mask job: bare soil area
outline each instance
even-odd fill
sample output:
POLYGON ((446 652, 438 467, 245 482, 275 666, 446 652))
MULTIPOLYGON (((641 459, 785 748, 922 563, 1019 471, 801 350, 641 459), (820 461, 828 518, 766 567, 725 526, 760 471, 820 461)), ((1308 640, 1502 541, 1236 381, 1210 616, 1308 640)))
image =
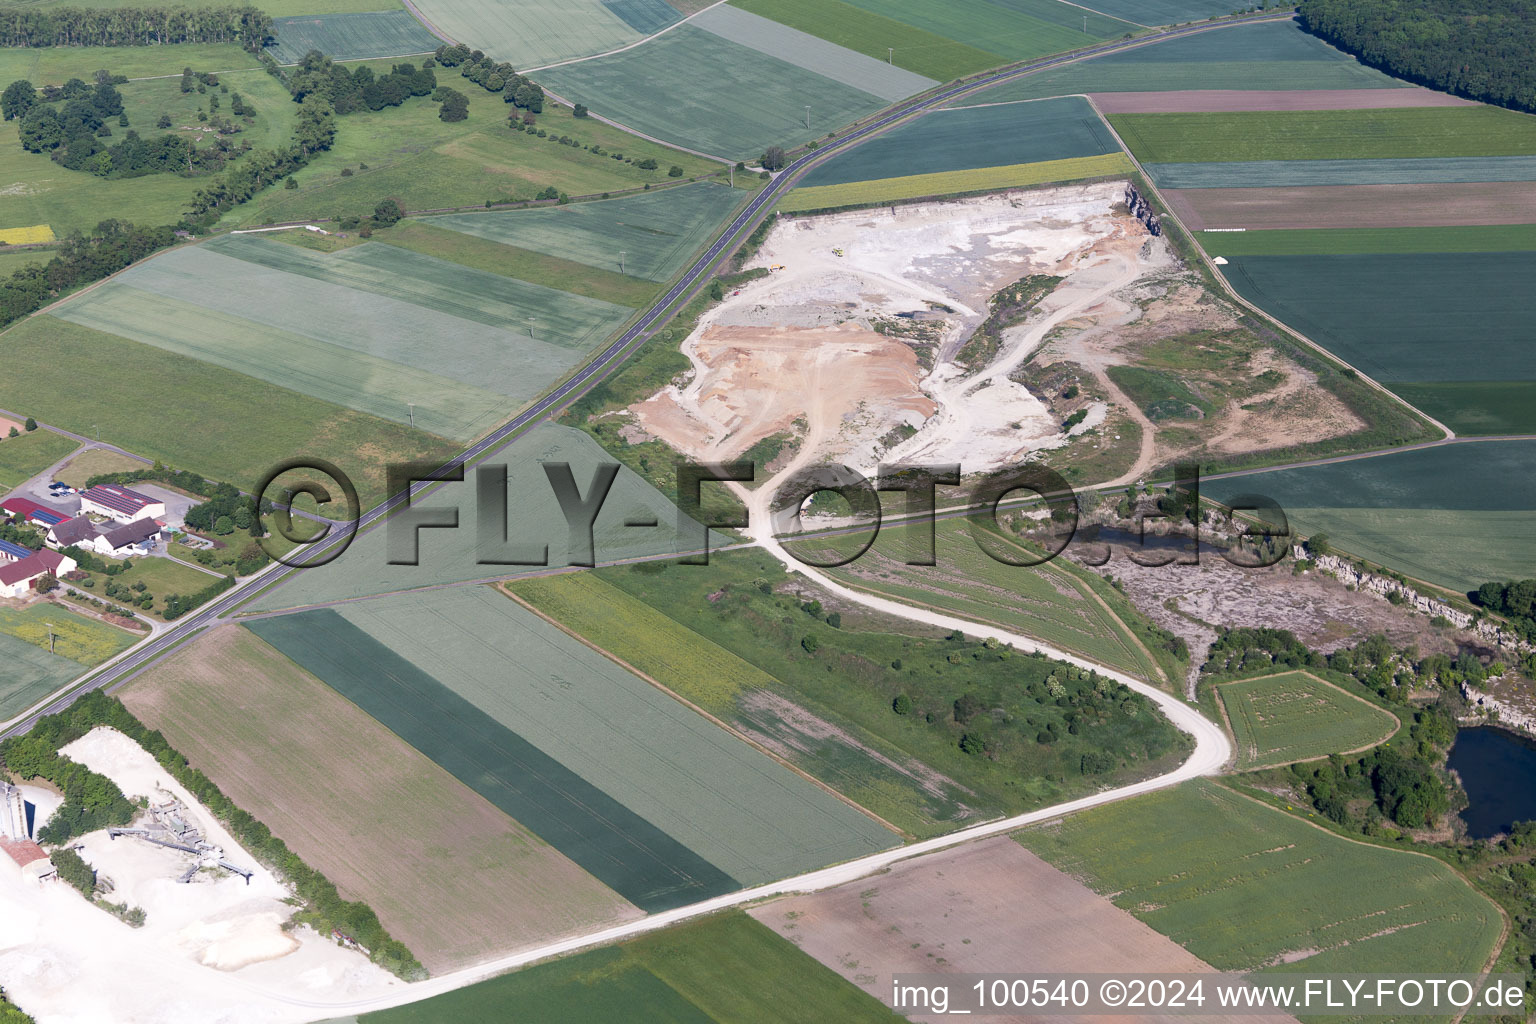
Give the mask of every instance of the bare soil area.
MULTIPOLYGON (((894 973, 1072 972, 1205 973, 1215 969, 1003 835, 901 863, 887 872, 822 892, 782 899, 750 911, 751 915, 875 997, 888 1002, 894 973)), ((987 1017, 1006 1022, 1085 1022, 1120 1019, 1067 1014, 987 1017)), ((920 1014, 908 1019, 935 1024, 947 1018, 920 1014)), ((1171 1015, 1145 1017, 1159 1022, 1182 1019, 1171 1015)), ((1241 1018, 1277 1022, 1289 1017, 1241 1018)))
POLYGON ((789 439, 796 464, 843 463, 869 473, 881 462, 957 463, 970 475, 1037 458, 1071 470, 1073 483, 1132 481, 1182 455, 1244 453, 1335 437, 1360 429, 1364 424, 1305 372, 1241 326, 1237 308, 1208 293, 1167 244, 1128 211, 1126 183, 1111 181, 812 217, 780 217, 754 261, 771 274, 743 286, 707 313, 681 347, 692 372, 629 409, 626 438, 659 438, 691 457, 714 460, 738 457, 764 438, 789 439), (1128 394, 1108 373, 1116 366, 1150 368, 1199 397, 1188 410, 1151 409, 1145 394, 1128 394))
POLYGON ((1324 228, 1418 227, 1506 224, 1514 211, 1531 209, 1536 203, 1536 182, 1470 182, 1444 183, 1164 190, 1162 194, 1179 220, 1191 230, 1222 228, 1275 229, 1324 228))
POLYGON ((1338 90, 1200 90, 1162 92, 1130 92, 1089 94, 1095 105, 1105 114, 1143 113, 1216 112, 1372 109, 1476 105, 1471 101, 1419 87, 1403 88, 1338 90))

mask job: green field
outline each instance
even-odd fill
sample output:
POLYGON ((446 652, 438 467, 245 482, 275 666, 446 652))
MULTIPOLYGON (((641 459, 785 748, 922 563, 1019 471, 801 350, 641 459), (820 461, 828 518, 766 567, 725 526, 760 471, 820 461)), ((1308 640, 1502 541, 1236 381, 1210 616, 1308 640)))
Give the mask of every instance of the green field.
POLYGON ((811 713, 794 702, 794 692, 787 684, 591 572, 519 580, 509 586, 516 595, 593 644, 622 657, 626 663, 772 749, 799 768, 906 831, 923 838, 946 831, 965 815, 967 794, 957 786, 924 784, 928 766, 916 764, 900 749, 846 720, 830 721, 825 709, 810 722, 811 713))
POLYGON ((1201 245, 1213 256, 1290 256, 1431 253, 1504 252, 1536 250, 1536 223, 1511 225, 1392 228, 1268 230, 1223 232, 1204 231, 1195 233, 1201 245))
POLYGON ((745 46, 754 51, 851 88, 892 102, 938 86, 939 81, 898 67, 886 59, 878 59, 733 5, 715 5, 690 19, 690 26, 703 29, 724 40, 745 46))
POLYGON ((1240 493, 1258 492, 1274 498, 1286 511, 1294 530, 1303 536, 1325 532, 1336 548, 1424 580, 1460 590, 1473 590, 1485 581, 1536 577, 1536 525, 1528 510, 1536 505, 1536 441, 1485 441, 1442 446, 1327 465, 1265 472, 1203 483, 1203 493, 1219 502, 1240 493))
MULTIPOLYGON (((129 568, 109 578, 118 584, 130 588, 139 583, 145 584, 145 592, 153 595, 155 600, 150 609, 138 609, 157 618, 163 618, 166 597, 175 594, 185 596, 193 594, 217 582, 219 575, 162 557, 142 557, 130 560, 129 568)), ((80 590, 86 595, 110 602, 118 599, 108 598, 103 589, 109 577, 101 573, 88 573, 95 581, 92 587, 80 590)))
POLYGON ((280 63, 297 64, 310 50, 316 50, 336 60, 397 57, 434 51, 443 42, 428 31, 411 13, 403 9, 318 16, 311 14, 274 19, 272 31, 276 43, 267 48, 280 63))
POLYGON ((1536 154, 1536 117, 1488 106, 1322 111, 1276 111, 1221 113, 1115 114, 1108 119, 1137 158, 1148 163, 1186 163, 1236 161, 1508 156, 1536 154))
POLYGON ((137 637, 96 620, 73 613, 58 604, 33 604, 28 606, 0 608, 0 677, 0 722, 17 715, 64 684, 137 642, 137 637), (54 635, 54 653, 49 652, 50 626, 54 635))
POLYGON ((653 282, 542 253, 409 219, 398 224, 378 237, 381 242, 486 272, 498 274, 618 305, 639 308, 648 305, 657 295, 660 287, 653 282))
MULTIPOLYGON (((259 59, 234 43, 221 44, 183 44, 129 47, 83 46, 75 47, 0 47, 0 80, 7 82, 25 78, 38 87, 50 84, 61 85, 70 78, 77 77, 90 82, 95 71, 103 68, 133 79, 162 75, 180 75, 184 67, 191 66, 197 71, 225 72, 240 69, 260 69, 259 59)), ((244 83, 244 76, 227 80, 244 83)))
POLYGON ((954 101, 954 106, 1082 93, 1203 89, 1245 90, 1390 88, 1406 84, 1365 66, 1302 30, 1294 21, 1229 26, 1139 47, 1031 74, 954 101))
POLYGON ((1274 188, 1290 186, 1332 186, 1343 185, 1526 181, 1536 178, 1536 158, 1525 156, 1494 157, 1438 157, 1386 159, 1342 159, 1320 160, 1288 159, 1195 163, 1147 163, 1143 167, 1160 187, 1182 189, 1207 188, 1274 188))
POLYGON ((849 151, 818 165, 799 180, 797 187, 806 188, 870 180, 1096 156, 1121 152, 1109 131, 1087 101, 1079 96, 1038 102, 935 111, 905 123, 849 151))
POLYGON ((425 223, 560 258, 612 273, 619 271, 619 252, 624 252, 624 273, 658 282, 667 280, 683 268, 708 241, 743 198, 743 193, 718 184, 704 182, 627 197, 551 208, 459 214, 421 219, 425 223))
POLYGON ((981 624, 964 639, 943 638, 907 620, 867 614, 830 595, 811 593, 828 605, 807 608, 799 587, 776 560, 759 550, 711 554, 709 566, 616 566, 594 570, 600 578, 781 681, 793 702, 834 723, 848 722, 917 766, 929 766, 945 784, 970 790, 963 803, 978 813, 1015 812, 1056 802, 1114 779, 1140 777, 1182 757, 1185 739, 1139 698, 1113 717, 1101 717, 1104 689, 1081 673, 1075 675, 1045 658, 987 645, 988 628, 981 624), (1045 698, 1054 671, 1058 685, 1077 693, 1079 712, 1045 698), (1105 773, 1083 775, 1083 755, 1102 751, 1114 755, 1105 773), (959 744, 966 732, 985 738, 988 757, 967 753, 959 744), (968 694, 988 715, 955 714, 955 702, 968 694), (911 714, 896 713, 892 702, 901 693, 910 697, 911 714), (1069 715, 1079 731, 1069 732, 1069 715))
POLYGON ((231 237, 162 254, 72 301, 57 313, 63 319, 205 360, 329 402, 415 426, 440 436, 466 441, 487 432, 606 339, 631 314, 628 309, 456 265, 391 246, 363 245, 326 256, 251 237, 231 237))
POLYGON ((1216 688, 1232 726, 1239 768, 1250 769, 1271 767, 1356 751, 1386 740, 1401 724, 1388 712, 1306 672, 1291 672, 1278 675, 1221 684, 1216 688))
POLYGON ((52 431, 41 429, 33 432, 24 432, 14 438, 0 437, 0 494, 15 487, 67 456, 78 447, 78 443, 52 431))
POLYGON ((939 81, 946 81, 999 64, 998 55, 860 8, 843 0, 734 0, 732 5, 795 28, 872 57, 893 61, 895 65, 939 81))
MULTIPOLYGON (((47 223, 60 238, 75 230, 88 231, 103 219, 114 217, 142 224, 174 224, 181 219, 191 195, 208 183, 205 178, 158 174, 134 178, 104 179, 83 171, 71 171, 53 162, 47 154, 23 151, 17 140, 18 120, 0 126, 0 228, 47 223)), ((248 100, 258 112, 256 123, 234 139, 249 140, 255 148, 270 148, 289 138, 294 105, 284 88, 264 72, 224 76, 222 80, 248 100)), ((181 114, 206 103, 208 96, 195 93, 183 98, 176 78, 130 83, 119 88, 133 129, 148 137, 161 133, 155 126, 160 111, 181 114)), ((92 55, 92 62, 72 65, 69 75, 88 79, 100 66, 116 72, 121 67, 111 56, 172 47, 126 47, 92 55)), ((53 50, 29 50, 25 53, 49 53, 53 50)), ((125 129, 112 125, 114 132, 122 133, 125 129)), ((182 64, 174 65, 179 77, 182 64)))
POLYGON ((689 25, 683 25, 632 50, 541 72, 537 80, 555 93, 646 134, 723 158, 753 160, 769 145, 791 146, 819 137, 886 106, 886 101, 872 94, 854 89, 689 25), (812 107, 809 129, 805 122, 807 103, 812 107))
POLYGON ((252 622, 251 628, 638 906, 655 910, 864 855, 893 845, 897 838, 876 823, 492 589, 455 587, 424 601, 412 595, 252 622))
POLYGON ((955 0, 939 5, 920 0, 849 0, 854 6, 1000 56, 996 65, 1073 49, 1133 30, 1133 26, 1050 0, 955 0), (1088 19, 1088 34, 1082 31, 1084 14, 1088 19))
POLYGON ((510 1012, 527 1024, 622 1020, 636 1024, 811 1024, 832 1020, 844 1024, 897 1024, 904 1019, 741 912, 731 912, 631 940, 619 946, 597 949, 529 968, 413 1004, 361 1016, 360 1024, 455 1024, 502 1019, 510 1012))
MULTIPOLYGON (((374 529, 359 537, 343 557, 321 568, 302 571, 257 600, 257 608, 272 610, 528 571, 528 565, 482 564, 476 538, 481 525, 473 473, 462 483, 443 485, 426 504, 458 506, 460 528, 423 530, 419 535, 420 565, 388 564, 385 529, 374 529)), ((598 464, 611 463, 613 458, 583 431, 542 423, 484 457, 486 466, 507 465, 509 484, 508 518, 512 541, 547 548, 551 566, 569 565, 568 529, 541 464, 546 461, 566 462, 584 493, 598 464)), ((676 509, 666 497, 627 467, 618 474, 596 520, 594 548, 599 561, 696 550, 703 539, 701 526, 679 533, 676 509), (627 522, 650 519, 658 524, 650 528, 625 526, 627 522)))
POLYGON ((330 459, 350 474, 368 506, 383 498, 386 463, 449 456, 454 446, 425 433, 273 386, 249 376, 47 316, 38 316, 18 324, 6 333, 6 373, 0 376, 0 408, 26 407, 41 420, 93 437, 167 464, 246 487, 253 486, 270 467, 299 453, 330 459), (93 396, 90 404, 79 401, 82 393, 93 396), (251 410, 262 410, 254 424, 251 410))
POLYGON ((1226 971, 1411 974, 1480 972, 1503 933, 1500 911, 1447 866, 1427 856, 1382 849, 1345 839, 1204 780, 1090 810, 1017 835, 1021 843, 1218 969, 1226 971))
POLYGON ((1523 284, 1536 269, 1536 253, 1526 251, 1292 256, 1234 256, 1223 273, 1241 295, 1370 376, 1396 389, 1399 384, 1411 387, 1446 417, 1445 422, 1458 432, 1499 434, 1536 431, 1536 405, 1528 400, 1533 391, 1510 390, 1518 382, 1536 382, 1536 349, 1527 343, 1528 308, 1523 299, 1523 284), (1486 396, 1479 394, 1481 383, 1490 384, 1486 396), (1457 386, 1449 391, 1436 391, 1449 383, 1457 386))
MULTIPOLYGON (((362 11, 374 11, 398 7, 398 0, 265 0, 261 10, 274 18, 302 14, 323 14, 362 11)), ((7 6, 38 10, 67 6, 79 6, 72 0, 13 0, 7 6)), ((143 7, 142 0, 92 0, 92 7, 112 9, 126 7, 143 7)), ((201 0, 168 0, 164 7, 189 7, 204 6, 201 0)), ((134 49, 155 49, 158 47, 138 47, 134 49)))
POLYGON ((8 276, 16 271, 28 266, 43 265, 55 257, 57 251, 51 247, 40 249, 0 249, 0 276, 8 276))
POLYGON ((1156 26, 1198 21, 1214 15, 1226 15, 1232 12, 1230 0, 1093 0, 1087 6, 1113 17, 1125 18, 1146 25, 1156 26))
POLYGON ((928 197, 990 191, 1130 173, 1135 169, 1123 152, 1106 155, 881 179, 792 190, 778 207, 787 212, 830 209, 846 206, 883 203, 928 197))
MULTIPOLYGON (((277 184, 227 215, 221 224, 233 227, 368 214, 383 196, 393 197, 408 211, 478 207, 489 201, 531 200, 549 186, 571 195, 593 195, 669 181, 668 168, 677 164, 690 176, 722 170, 721 165, 629 134, 591 118, 575 119, 570 109, 549 102, 537 120, 546 137, 510 129, 506 122, 511 109, 501 96, 464 84, 469 104, 468 120, 452 124, 438 119, 438 106, 422 98, 376 112, 359 111, 338 119, 335 144, 293 175, 300 187, 290 191, 277 184), (657 170, 643 170, 635 164, 648 158, 657 161, 657 170), (575 147, 558 143, 562 135, 578 142, 575 147), (604 151, 602 155, 580 147, 595 145, 604 151)), ((464 85, 450 70, 438 72, 439 79, 450 86, 464 85)))
MULTIPOLYGON (((1054 562, 1032 567, 1009 566, 993 559, 978 546, 966 521, 949 519, 934 523, 936 566, 906 566, 908 551, 921 540, 922 527, 895 526, 882 529, 873 547, 853 563, 827 572, 840 582, 910 603, 937 609, 977 622, 980 630, 989 625, 1037 638, 1042 642, 1153 682, 1167 683, 1153 658, 1127 627, 1098 597, 1087 579, 1054 562)), ((817 550, 816 542, 797 543, 796 549, 817 550)))
POLYGON ((544 64, 601 53, 627 45, 679 18, 678 13, 660 0, 609 0, 521 0, 515 6, 490 0, 423 0, 415 5, 425 19, 446 35, 516 66, 521 71, 535 70, 544 64))

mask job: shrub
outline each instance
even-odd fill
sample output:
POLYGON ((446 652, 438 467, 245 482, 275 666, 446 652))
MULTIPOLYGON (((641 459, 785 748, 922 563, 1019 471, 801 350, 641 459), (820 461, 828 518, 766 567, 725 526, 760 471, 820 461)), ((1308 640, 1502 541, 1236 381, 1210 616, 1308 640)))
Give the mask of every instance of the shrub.
POLYGON ((910 714, 912 707, 912 702, 907 694, 903 693, 897 695, 892 702, 892 708, 895 714, 903 716, 910 714))
POLYGON ((668 171, 668 176, 674 178, 681 177, 684 172, 682 167, 677 165, 672 165, 668 171))

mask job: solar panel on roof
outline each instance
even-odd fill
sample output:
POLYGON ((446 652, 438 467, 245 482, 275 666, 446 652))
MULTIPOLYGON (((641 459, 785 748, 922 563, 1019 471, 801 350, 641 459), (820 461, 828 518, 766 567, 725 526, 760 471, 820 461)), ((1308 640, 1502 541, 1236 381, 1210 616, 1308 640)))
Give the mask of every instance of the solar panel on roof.
POLYGON ((32 550, 21 545, 10 541, 0 540, 0 554, 8 555, 18 560, 28 557, 33 553, 32 550))

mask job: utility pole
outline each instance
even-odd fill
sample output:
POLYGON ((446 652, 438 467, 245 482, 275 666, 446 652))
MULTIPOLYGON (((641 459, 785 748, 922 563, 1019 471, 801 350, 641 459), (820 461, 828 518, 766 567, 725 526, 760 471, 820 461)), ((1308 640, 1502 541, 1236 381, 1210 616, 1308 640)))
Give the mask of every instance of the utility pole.
POLYGON ((528 317, 530 328, 529 326, 530 334, 531 339, 535 338, 535 327, 536 317, 532 317, 528 317))
POLYGON ((46 624, 48 630, 49 640, 49 650, 50 654, 55 654, 55 634, 51 622, 46 623, 46 624))
POLYGON ((888 47, 888 64, 893 65, 893 47, 888 47))
POLYGON ((810 105, 805 105, 806 117, 806 127, 808 131, 810 128, 810 105))
POLYGON ((414 427, 414 402, 408 402, 409 418, 411 426, 414 427))
POLYGON ((619 259, 622 276, 625 272, 625 261, 624 263, 626 252, 624 251, 619 251, 619 259))
POLYGON ((1086 13, 1083 17, 1083 22, 1084 24, 1083 31, 1086 36, 1087 32, 1087 18, 1086 13))

